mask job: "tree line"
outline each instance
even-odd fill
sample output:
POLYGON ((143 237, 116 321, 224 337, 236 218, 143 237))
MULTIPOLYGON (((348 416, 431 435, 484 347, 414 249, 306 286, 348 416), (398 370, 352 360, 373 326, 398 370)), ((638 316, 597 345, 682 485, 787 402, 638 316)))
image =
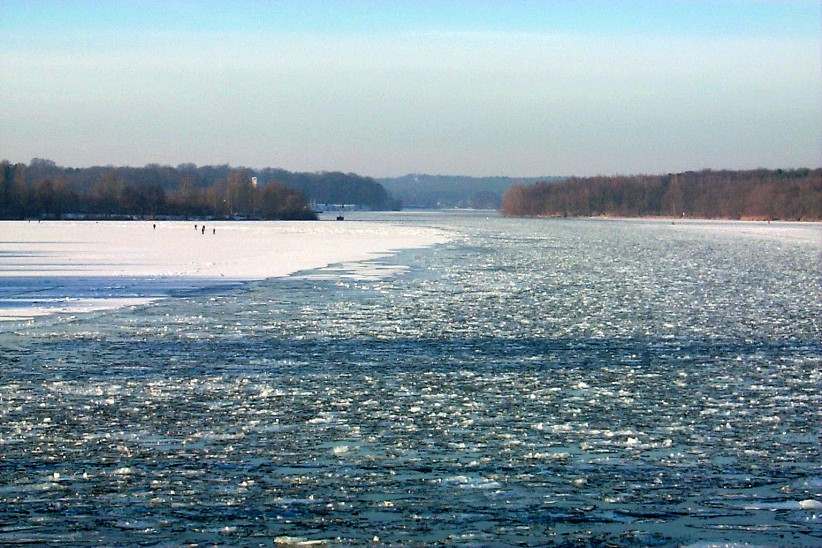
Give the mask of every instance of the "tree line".
POLYGON ((28 164, 0 161, 0 218, 9 219, 34 218, 62 218, 69 214, 91 217, 136 216, 172 216, 239 217, 270 219, 316 219, 308 200, 322 203, 353 204, 379 209, 395 206, 383 187, 371 179, 350 174, 334 173, 296 173, 270 168, 257 171, 247 168, 233 168, 227 165, 199 167, 193 164, 181 164, 176 167, 151 164, 144 167, 97 166, 85 168, 62 167, 49 160, 35 158, 28 164), (252 177, 257 177, 258 185, 252 185, 252 177))
POLYGON ((787 220, 822 220, 822 169, 803 169, 773 170, 761 169, 737 171, 725 170, 717 171, 707 170, 661 175, 574 177, 555 183, 541 182, 531 185, 516 185, 508 189, 504 195, 501 209, 504 214, 512 216, 659 216, 734 219, 787 220))
POLYGON ((301 193, 275 181, 256 186, 252 184, 250 172, 244 169, 228 169, 223 177, 204 183, 184 170, 161 166, 141 168, 89 168, 83 169, 63 168, 47 160, 34 159, 29 165, 4 161, 0 162, 0 219, 42 218, 61 219, 68 215, 102 218, 131 216, 136 217, 172 216, 225 218, 234 217, 269 219, 314 219, 316 216, 301 193))
POLYGON ((343 204, 364 206, 374 210, 395 210, 400 209, 400 202, 392 198, 383 185, 369 177, 365 177, 351 173, 331 172, 308 173, 292 172, 280 169, 266 168, 254 173, 263 181, 278 181, 301 192, 311 201, 323 204, 343 204))

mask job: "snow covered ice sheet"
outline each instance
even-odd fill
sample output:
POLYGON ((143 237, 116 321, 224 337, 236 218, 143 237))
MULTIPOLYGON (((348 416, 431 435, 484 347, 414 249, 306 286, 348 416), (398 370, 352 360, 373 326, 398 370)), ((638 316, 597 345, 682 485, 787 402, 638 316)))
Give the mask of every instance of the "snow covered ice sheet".
POLYGON ((155 299, 200 288, 231 285, 247 281, 281 276, 330 264, 370 259, 394 250, 426 246, 447 240, 445 233, 434 229, 382 223, 354 222, 207 222, 204 233, 198 221, 156 222, 125 222, 58 221, 37 222, 0 222, 0 320, 21 319, 59 312, 86 312, 147 303, 155 299))

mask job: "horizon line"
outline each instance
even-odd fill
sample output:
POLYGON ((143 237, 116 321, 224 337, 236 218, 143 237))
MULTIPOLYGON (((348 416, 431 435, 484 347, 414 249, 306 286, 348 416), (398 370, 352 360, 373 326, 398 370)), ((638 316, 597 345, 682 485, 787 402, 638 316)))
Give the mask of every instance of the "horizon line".
POLYGON ((0 163, 7 162, 12 165, 23 164, 29 167, 33 161, 40 161, 52 163, 57 167, 65 169, 84 169, 101 168, 118 169, 122 168, 135 169, 143 169, 153 167, 180 169, 180 166, 193 165, 196 169, 207 167, 226 167, 230 169, 261 171, 269 169, 286 171, 292 173, 318 174, 331 173, 340 173, 378 180, 385 179, 397 179, 414 176, 441 177, 456 177, 480 179, 495 178, 522 179, 565 178, 628 177, 654 176, 711 171, 717 172, 728 171, 793 171, 806 169, 811 171, 822 169, 822 163, 814 167, 805 165, 788 167, 771 167, 759 166, 750 168, 704 167, 693 169, 663 171, 598 173, 589 175, 567 174, 513 175, 500 174, 482 175, 472 175, 460 173, 436 173, 413 171, 397 175, 377 176, 339 169, 321 170, 289 169, 284 167, 270 166, 256 167, 241 165, 233 165, 229 163, 201 164, 194 162, 180 162, 175 165, 165 163, 151 162, 141 165, 122 164, 118 165, 113 164, 65 165, 50 159, 37 156, 32 158, 27 162, 15 162, 5 158, 0 159, 0 163))

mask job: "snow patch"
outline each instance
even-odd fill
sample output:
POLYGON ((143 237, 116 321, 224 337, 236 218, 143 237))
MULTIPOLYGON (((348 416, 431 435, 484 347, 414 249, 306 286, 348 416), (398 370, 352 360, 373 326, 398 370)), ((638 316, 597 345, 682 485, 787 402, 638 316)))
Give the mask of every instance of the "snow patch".
MULTIPOLYGON (((47 222, 3 221, 0 228, 0 320, 21 320, 59 313, 83 313, 144 304, 182 292, 211 287, 226 287, 249 281, 282 276, 339 263, 354 263, 381 257, 398 250, 424 247, 448 241, 448 233, 433 228, 374 222, 250 222, 206 221, 207 234, 194 230, 194 221, 156 222, 127 222, 53 221, 47 222)), ((367 279, 396 275, 402 268, 371 264, 338 272, 330 269, 331 275, 360 277, 367 279)))

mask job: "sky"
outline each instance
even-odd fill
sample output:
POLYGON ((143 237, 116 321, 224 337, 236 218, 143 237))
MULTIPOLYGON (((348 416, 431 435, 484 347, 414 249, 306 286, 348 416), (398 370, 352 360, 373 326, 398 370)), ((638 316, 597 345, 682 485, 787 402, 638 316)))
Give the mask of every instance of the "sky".
POLYGON ((51 159, 62 165, 226 164, 306 171, 344 171, 379 177, 415 173, 519 176, 660 173, 706 168, 813 167, 822 166, 822 2, 781 0, 521 1, 494 0, 322 1, 34 1, 0 0, 0 158, 25 162, 34 157, 51 159))

